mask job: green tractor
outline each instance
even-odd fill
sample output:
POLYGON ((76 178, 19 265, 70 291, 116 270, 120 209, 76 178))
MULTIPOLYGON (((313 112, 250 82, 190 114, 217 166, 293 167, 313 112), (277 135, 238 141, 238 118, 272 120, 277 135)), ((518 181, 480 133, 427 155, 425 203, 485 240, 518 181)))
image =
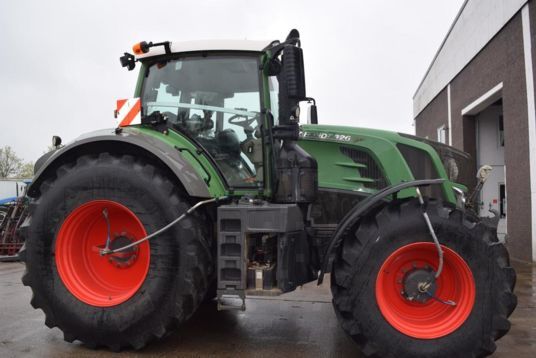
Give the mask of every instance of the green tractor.
POLYGON ((515 277, 505 246, 498 241, 493 223, 482 222, 464 202, 467 188, 454 182, 469 164, 465 154, 447 146, 403 134, 349 127, 318 125, 314 99, 306 96, 303 55, 298 31, 292 30, 284 42, 226 41, 140 43, 119 59, 130 71, 139 63, 141 68, 133 99, 117 101, 117 128, 89 133, 62 147, 60 137, 53 138, 57 149, 43 156, 36 164, 35 178, 27 193, 31 200, 28 218, 20 229, 27 242, 21 254, 27 265, 22 282, 33 290, 32 306, 44 310, 47 326, 62 329, 66 341, 80 340, 90 347, 103 347, 116 351, 126 348, 140 349, 149 342, 162 337, 188 320, 205 300, 216 300, 218 309, 245 309, 246 296, 283 294, 330 274, 334 309, 343 329, 352 337, 366 356, 397 357, 469 357, 490 355, 496 348, 495 342, 511 328, 508 318, 516 306, 515 277), (309 123, 300 125, 300 101, 310 103, 309 123))

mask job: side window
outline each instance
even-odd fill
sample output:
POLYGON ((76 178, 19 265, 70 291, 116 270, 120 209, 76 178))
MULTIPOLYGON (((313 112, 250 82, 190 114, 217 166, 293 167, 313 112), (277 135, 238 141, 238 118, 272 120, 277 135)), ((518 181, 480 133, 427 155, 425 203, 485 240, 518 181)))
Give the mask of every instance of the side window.
POLYGON ((173 93, 169 88, 170 85, 162 83, 161 82, 156 90, 156 104, 153 106, 151 106, 151 112, 155 111, 159 111, 162 113, 171 111, 169 107, 163 104, 170 103, 180 102, 180 91, 177 93, 173 93), (160 103, 163 105, 158 105, 160 103))
POLYGON ((242 126, 234 123, 241 123, 245 121, 251 121, 249 125, 252 129, 256 129, 259 125, 256 120, 251 120, 252 117, 258 118, 256 114, 260 112, 259 96, 259 92, 249 92, 245 93, 236 93, 233 97, 225 99, 224 103, 224 107, 234 109, 238 111, 244 111, 244 115, 237 113, 224 113, 223 129, 231 129, 236 132, 241 142, 245 140, 248 136, 248 130, 242 126), (248 111, 250 116, 246 115, 248 111))
POLYGON ((222 122, 223 130, 230 131, 237 135, 241 149, 241 158, 246 167, 250 169, 252 173, 252 177, 245 180, 252 181, 254 177, 258 181, 262 181, 263 174, 262 169, 263 158, 262 153, 262 141, 260 133, 260 104, 258 92, 244 92, 242 93, 235 93, 233 97, 224 99, 224 108, 234 109, 235 113, 224 113, 222 122))

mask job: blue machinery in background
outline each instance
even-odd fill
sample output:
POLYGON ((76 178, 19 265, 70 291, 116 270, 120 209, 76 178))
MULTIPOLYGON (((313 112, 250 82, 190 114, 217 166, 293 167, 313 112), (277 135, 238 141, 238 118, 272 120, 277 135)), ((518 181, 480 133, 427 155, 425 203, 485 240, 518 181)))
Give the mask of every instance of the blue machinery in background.
MULTIPOLYGON (((17 196, 0 199, 0 261, 15 261, 19 259, 18 254, 19 251, 24 244, 23 239, 19 232, 19 228, 24 221, 27 215, 28 205, 28 201, 26 197, 26 192, 28 185, 24 189, 23 193, 19 193, 17 185, 17 196)), ((27 180, 23 183, 28 184, 31 182, 27 180)))
POLYGON ((9 198, 0 199, 0 205, 7 205, 7 204, 15 202, 17 199, 17 197, 7 197, 9 198))

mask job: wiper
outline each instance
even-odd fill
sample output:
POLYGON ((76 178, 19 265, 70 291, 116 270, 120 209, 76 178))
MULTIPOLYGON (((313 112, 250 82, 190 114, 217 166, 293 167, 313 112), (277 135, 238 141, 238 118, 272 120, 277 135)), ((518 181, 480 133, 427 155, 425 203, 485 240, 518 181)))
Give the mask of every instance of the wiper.
POLYGON ((251 117, 256 116, 260 113, 258 112, 247 111, 242 109, 235 109, 204 105, 198 104, 185 103, 177 102, 147 102, 146 105, 149 106, 163 107, 178 108, 185 108, 203 110, 218 112, 228 113, 251 117))

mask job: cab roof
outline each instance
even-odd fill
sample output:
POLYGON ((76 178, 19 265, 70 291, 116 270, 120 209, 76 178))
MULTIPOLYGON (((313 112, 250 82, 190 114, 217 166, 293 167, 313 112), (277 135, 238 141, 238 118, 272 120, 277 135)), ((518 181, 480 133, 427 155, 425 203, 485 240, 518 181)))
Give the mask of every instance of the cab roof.
MULTIPOLYGON (((170 42, 170 48, 172 53, 179 53, 201 51, 244 51, 261 52, 274 41, 263 40, 256 41, 252 40, 199 40, 197 41, 170 42)), ((158 47, 153 47, 145 54, 136 55, 136 59, 141 59, 165 54, 165 50, 163 46, 156 46, 158 47)))

